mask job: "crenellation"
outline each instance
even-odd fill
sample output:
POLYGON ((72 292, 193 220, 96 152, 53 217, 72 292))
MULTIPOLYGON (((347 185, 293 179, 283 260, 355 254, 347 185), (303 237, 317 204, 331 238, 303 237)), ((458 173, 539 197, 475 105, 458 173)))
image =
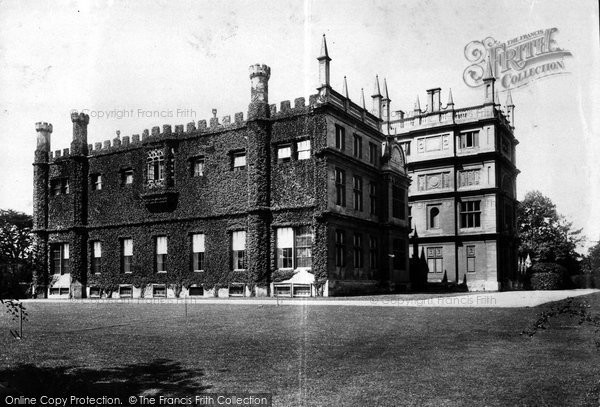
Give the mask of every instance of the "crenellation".
POLYGON ((281 112, 289 112, 287 111, 291 110, 291 104, 289 100, 285 100, 280 102, 280 108, 281 112))
POLYGON ((219 120, 217 117, 214 117, 210 119, 210 128, 215 128, 219 126, 220 125, 219 120))
POLYGON ((163 125, 163 135, 170 135, 172 133, 172 129, 171 125, 167 124, 163 125))
POLYGON ((230 115, 225 115, 227 116, 223 116, 222 121, 222 123, 224 126, 232 124, 231 123, 231 119, 230 115))
POLYGON ((61 150, 56 150, 54 154, 54 158, 56 159, 61 158, 61 150))
POLYGON ((184 126, 182 125, 175 125, 175 132, 176 134, 180 134, 184 133, 184 126))
POLYGON ((102 148, 102 143, 100 142, 96 142, 95 145, 94 150, 96 151, 100 151, 102 148))
POLYGON ((304 108, 305 106, 305 98, 303 97, 299 97, 294 100, 294 108, 304 108))
POLYGON ((121 139, 118 137, 117 137, 113 139, 113 147, 117 148, 121 146, 122 142, 121 144, 121 139))
POLYGON ((269 104, 270 114, 272 116, 274 116, 277 112, 277 108, 275 104, 271 104, 270 106, 269 104))
POLYGON ((309 106, 311 106, 311 107, 317 104, 318 94, 313 94, 309 96, 309 106))
MULTIPOLYGON (((135 144, 140 142, 140 138, 139 134, 135 134, 133 135, 132 136, 132 143, 135 144)), ((145 129, 143 134, 147 137, 148 131, 149 130, 145 129)))
POLYGON ((243 123, 244 119, 243 116, 243 112, 237 112, 239 113, 235 113, 234 117, 234 121, 236 124, 240 124, 243 123))
POLYGON ((109 140, 105 140, 103 143, 103 149, 106 149, 104 150, 110 149, 111 145, 111 141, 109 140))
POLYGON ((62 153, 63 157, 68 157, 70 154, 70 149, 68 148, 66 148, 62 150, 62 153))
POLYGON ((153 126, 151 130, 151 136, 155 137, 160 135, 160 127, 158 126, 153 126))
POLYGON ((205 131, 207 128, 207 121, 205 120, 199 120, 198 123, 198 130, 201 131, 205 131))
POLYGON ((126 147, 130 145, 130 137, 128 136, 123 136, 122 142, 122 146, 126 147))
POLYGON ((88 144, 88 151, 90 154, 93 150, 93 144, 88 144))
POLYGON ((187 133, 190 133, 196 131, 196 127, 194 121, 187 123, 187 133))
POLYGON ((53 152, 49 152, 49 159, 51 162, 54 158, 54 154, 53 152))

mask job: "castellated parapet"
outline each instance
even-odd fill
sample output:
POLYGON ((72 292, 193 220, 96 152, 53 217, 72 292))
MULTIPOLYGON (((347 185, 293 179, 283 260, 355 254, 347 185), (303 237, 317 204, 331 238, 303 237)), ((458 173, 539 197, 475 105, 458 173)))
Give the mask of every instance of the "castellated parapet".
MULTIPOLYGON (((222 114, 213 109, 212 117, 187 124, 161 124, 131 136, 109 135, 104 142, 87 142, 88 115, 72 112, 73 138, 70 149, 57 150, 54 161, 35 163, 34 217, 37 250, 43 263, 41 279, 36 277, 36 292, 62 298, 141 296, 208 296, 214 293, 276 295, 286 291, 291 296, 335 295, 410 287, 407 256, 392 264, 388 253, 395 251, 397 259, 408 251, 408 200, 405 194, 409 184, 400 147, 380 133, 380 120, 349 99, 348 92, 338 93, 329 86, 328 79, 317 95, 281 101, 269 107, 268 82, 272 71, 267 65, 257 64, 249 67, 250 95, 248 113, 222 114), (350 263, 344 269, 332 261, 333 238, 340 230, 366 253, 372 244, 367 237, 377 237, 377 270, 360 270, 350 263), (365 198, 359 211, 335 202, 335 171, 346 170, 349 193, 353 176, 380 193, 378 205, 365 198), (279 265, 276 253, 282 231, 294 242, 304 241, 303 259, 293 257, 293 264, 279 265), (345 132, 348 145, 353 134, 369 154, 358 156, 349 150, 336 148, 335 131, 345 132), (384 204, 394 201, 404 219, 390 216, 393 211, 384 204), (168 250, 169 255, 158 262, 159 250, 168 250), (405 199, 391 199, 391 191, 405 199)), ((49 138, 39 141, 39 154, 48 156, 49 138)), ((50 126, 41 124, 35 128, 49 137, 50 126)), ((319 61, 330 62, 325 46, 319 61)), ((344 258, 352 259, 351 245, 344 258)))
MULTIPOLYGON (((200 120, 196 122, 190 122, 185 125, 176 125, 166 124, 145 129, 141 133, 109 139, 103 141, 86 144, 87 154, 92 155, 112 153, 122 150, 142 147, 143 144, 160 140, 164 138, 171 138, 184 139, 192 137, 205 136, 218 132, 235 130, 247 125, 243 112, 239 112, 232 115, 225 115, 220 120, 216 115, 208 120, 200 120)), ((360 119, 368 126, 377 129, 379 125, 376 118, 350 100, 346 100, 343 96, 332 89, 329 94, 327 100, 320 99, 318 94, 309 95, 308 104, 305 97, 299 97, 292 100, 282 100, 278 104, 264 105, 269 110, 268 117, 274 120, 306 113, 325 104, 331 104, 345 109, 349 115, 360 119)), ((56 159, 74 155, 72 149, 66 149, 58 150, 53 153, 49 151, 50 134, 53 126, 47 123, 36 123, 36 131, 39 125, 38 135, 43 139, 37 141, 44 148, 47 134, 49 156, 51 161, 56 159)), ((87 126, 89 122, 89 117, 82 113, 72 113, 71 117, 74 122, 74 139, 87 139, 87 126)), ((253 74, 265 78, 270 75, 270 69, 265 65, 253 65, 253 74)), ((263 102, 259 102, 258 107, 263 106, 263 102)), ((267 95, 262 99, 268 99, 267 95)))

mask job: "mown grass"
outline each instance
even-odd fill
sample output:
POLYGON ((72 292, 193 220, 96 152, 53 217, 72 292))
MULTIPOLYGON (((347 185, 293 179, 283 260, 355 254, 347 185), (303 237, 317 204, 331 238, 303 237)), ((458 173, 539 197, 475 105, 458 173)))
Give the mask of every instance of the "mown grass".
MULTIPOLYGON (((486 308, 431 308, 332 306, 295 306, 216 304, 187 305, 187 316, 183 304, 66 303, 28 303, 30 321, 25 323, 25 340, 14 340, 8 330, 10 322, 7 316, 0 318, 0 382, 25 395, 85 393, 126 395, 147 394, 195 395, 201 392, 273 392, 275 405, 289 406, 412 405, 597 405, 600 355, 595 346, 595 328, 565 316, 552 319, 548 328, 530 337, 520 333, 532 325, 547 306, 514 309, 486 308)), ((590 304, 589 312, 600 314, 600 293, 584 297, 590 304)))

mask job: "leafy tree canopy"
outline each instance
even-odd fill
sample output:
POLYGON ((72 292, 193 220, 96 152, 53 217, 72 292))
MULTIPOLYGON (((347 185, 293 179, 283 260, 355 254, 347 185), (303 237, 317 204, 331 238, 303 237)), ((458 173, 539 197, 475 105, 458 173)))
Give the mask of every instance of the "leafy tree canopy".
POLYGON ((577 264, 578 255, 576 249, 578 243, 582 241, 581 229, 573 230, 572 225, 565 217, 557 212, 556 205, 539 191, 529 191, 518 206, 517 213, 520 240, 519 251, 520 256, 530 255, 533 260, 539 262, 554 262, 565 266, 573 271, 573 265, 577 264))
POLYGON ((33 266, 33 257, 32 216, 12 210, 0 210, 0 299, 15 298, 23 297, 27 284, 31 282, 33 266))

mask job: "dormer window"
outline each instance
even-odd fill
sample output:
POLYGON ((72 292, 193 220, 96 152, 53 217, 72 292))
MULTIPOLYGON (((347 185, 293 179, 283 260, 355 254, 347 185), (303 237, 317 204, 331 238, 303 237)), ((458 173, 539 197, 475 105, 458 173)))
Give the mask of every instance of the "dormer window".
POLYGON ((163 183, 165 178, 164 163, 164 152, 161 150, 153 150, 148 153, 147 164, 147 181, 149 186, 161 184, 163 183))

